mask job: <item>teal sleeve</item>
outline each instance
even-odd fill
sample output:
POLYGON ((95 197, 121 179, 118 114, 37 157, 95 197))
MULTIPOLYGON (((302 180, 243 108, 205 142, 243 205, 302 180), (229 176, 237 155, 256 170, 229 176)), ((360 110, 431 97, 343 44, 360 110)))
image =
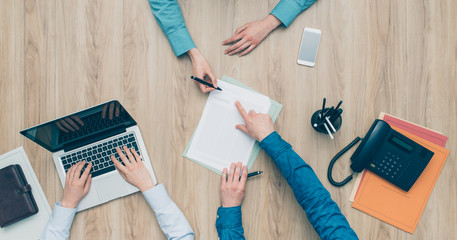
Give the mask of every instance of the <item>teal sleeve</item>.
POLYGON ((311 6, 317 0, 281 0, 272 11, 271 14, 278 18, 283 24, 287 28, 299 14, 311 6))
POLYGON ((185 53, 191 49, 196 47, 186 27, 182 13, 179 5, 177 0, 148 0, 152 11, 159 25, 166 36, 167 37, 176 56, 179 56, 185 53))

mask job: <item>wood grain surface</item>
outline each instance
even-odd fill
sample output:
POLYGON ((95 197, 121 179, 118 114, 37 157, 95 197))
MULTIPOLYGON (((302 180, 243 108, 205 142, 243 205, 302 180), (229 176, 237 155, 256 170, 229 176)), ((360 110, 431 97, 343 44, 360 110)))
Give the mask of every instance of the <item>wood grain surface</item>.
MULTIPOLYGON (((457 166, 455 153, 457 141, 457 0, 320 0, 296 18, 289 28, 280 27, 246 57, 227 56, 221 43, 243 24, 266 17, 279 0, 260 1, 179 0, 187 26, 197 46, 219 78, 225 75, 235 78, 283 104, 284 108, 275 125, 276 129, 312 167, 339 206, 360 239, 454 239, 457 222, 457 166), (363 136, 381 111, 386 112, 449 135, 447 146, 451 151, 413 236, 352 208, 348 200, 352 184, 341 188, 332 187, 326 178, 328 163, 333 156, 356 136, 363 136), (343 124, 334 141, 312 130, 309 122, 313 112, 321 107, 323 96, 332 105, 343 99, 343 124), (322 29, 322 36, 316 65, 313 69, 295 64, 304 26, 322 29)), ((198 239, 217 239, 215 224, 217 209, 220 205, 220 176, 182 157, 182 153, 201 116, 207 97, 188 79, 192 72, 192 64, 187 56, 175 57, 169 44, 153 16, 146 0, 63 1, 55 0, 0 0, 0 152, 4 153, 23 145, 51 206, 62 198, 62 188, 50 153, 20 135, 19 130, 113 99, 118 99, 137 120, 159 182, 164 183, 170 195, 188 219, 198 239)), ((264 174, 248 181, 245 201, 242 207, 246 239, 314 239, 318 237, 279 170, 265 153, 261 152, 252 170, 263 170, 264 174)), ((138 193, 77 214, 71 233, 71 239, 166 239, 142 194, 138 193)), ((349 173, 349 156, 335 165, 335 178, 341 179, 349 173)))

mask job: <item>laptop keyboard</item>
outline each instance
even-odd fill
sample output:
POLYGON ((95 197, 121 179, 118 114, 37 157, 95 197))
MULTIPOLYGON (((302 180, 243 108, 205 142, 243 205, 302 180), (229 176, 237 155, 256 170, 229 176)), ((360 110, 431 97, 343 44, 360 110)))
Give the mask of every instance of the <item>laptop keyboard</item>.
MULTIPOLYGON (((127 146, 128 149, 134 148, 137 153, 139 154, 137 142, 133 132, 125 135, 117 137, 118 138, 108 140, 97 145, 89 147, 67 155, 62 156, 61 159, 66 173, 74 164, 84 160, 88 163, 92 162, 92 169, 90 172, 94 178, 99 175, 110 172, 115 170, 115 166, 111 160, 111 156, 114 155, 118 161, 122 162, 116 150, 116 146, 122 149, 123 146, 127 146)), ((85 167, 81 170, 84 171, 85 167)))

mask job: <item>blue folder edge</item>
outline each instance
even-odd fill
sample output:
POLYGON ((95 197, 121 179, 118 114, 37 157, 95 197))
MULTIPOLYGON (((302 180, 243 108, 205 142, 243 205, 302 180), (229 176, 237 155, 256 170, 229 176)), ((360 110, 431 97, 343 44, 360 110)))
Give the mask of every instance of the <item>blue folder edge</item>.
MULTIPOLYGON (((188 157, 188 152, 191 143, 195 134, 196 129, 190 139, 182 156, 222 176, 222 172, 195 159, 188 157)), ((271 105, 268 113, 271 117, 273 122, 274 123, 278 117, 283 107, 283 105, 276 101, 271 99, 271 105)), ((259 142, 256 141, 251 152, 248 162, 247 166, 249 171, 257 158, 259 154, 260 150, 259 142)), ((256 92, 255 90, 235 79, 224 75, 221 80, 243 88, 256 92)), ((199 127, 197 126, 196 130, 199 127)))

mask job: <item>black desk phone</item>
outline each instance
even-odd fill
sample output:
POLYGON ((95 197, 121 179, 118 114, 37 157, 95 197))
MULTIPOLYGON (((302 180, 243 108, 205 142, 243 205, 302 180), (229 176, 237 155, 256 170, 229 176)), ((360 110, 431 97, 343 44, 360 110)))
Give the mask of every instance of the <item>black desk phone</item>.
POLYGON ((419 177, 431 159, 434 153, 415 142, 398 132, 392 129, 389 124, 382 120, 377 119, 373 124, 364 138, 357 137, 346 147, 341 151, 331 160, 328 171, 328 178, 331 184, 335 186, 343 186, 353 178, 353 173, 341 182, 335 182, 332 177, 332 172, 333 166, 337 159, 361 140, 363 140, 351 157, 352 163, 350 166, 353 172, 360 172, 365 168, 369 170, 402 189, 408 191, 419 177))

